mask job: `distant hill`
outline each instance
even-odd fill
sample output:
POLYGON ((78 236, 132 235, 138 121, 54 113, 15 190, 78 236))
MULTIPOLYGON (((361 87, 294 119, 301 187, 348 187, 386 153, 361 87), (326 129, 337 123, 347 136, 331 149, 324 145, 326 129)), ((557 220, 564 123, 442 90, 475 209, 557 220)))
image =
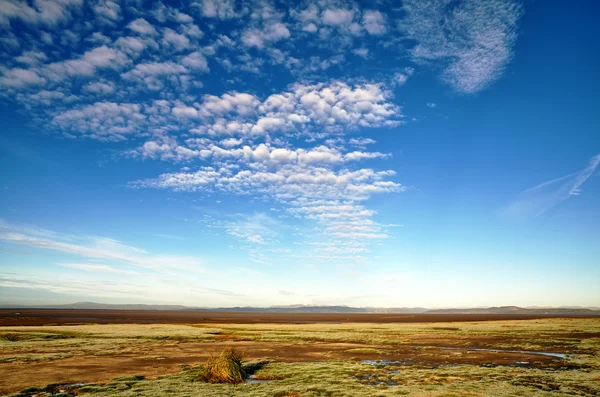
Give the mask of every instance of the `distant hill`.
POLYGON ((600 311, 594 310, 587 308, 576 308, 572 307, 564 308, 523 308, 515 306, 503 306, 499 307, 479 308, 456 309, 452 308, 448 309, 441 309, 429 310, 424 313, 437 314, 513 314, 536 315, 600 315, 600 311))
POLYGON ((169 311, 186 310, 190 310, 189 307, 181 305, 158 305, 136 304, 109 304, 90 302, 78 302, 70 304, 44 305, 29 306, 15 305, 0 305, 0 307, 9 308, 25 308, 48 309, 98 310, 165 310, 169 311))
POLYGON ((195 311, 233 312, 255 312, 292 313, 423 313, 428 309, 420 308, 371 308, 367 307, 363 308, 344 306, 323 306, 301 305, 292 305, 290 306, 274 306, 265 308, 257 307, 241 307, 221 308, 207 309, 203 308, 193 309, 195 311))
POLYGON ((219 312, 295 313, 348 313, 413 314, 512 314, 535 315, 580 315, 585 316, 596 315, 600 316, 600 310, 593 310, 589 308, 573 307, 561 307, 545 308, 537 307, 525 308, 514 306, 507 306, 480 308, 462 308, 428 309, 420 307, 404 307, 388 308, 366 307, 354 307, 342 305, 293 305, 262 307, 234 307, 216 308, 194 307, 179 305, 120 304, 109 304, 90 302, 76 302, 78 303, 55 305, 25 306, 19 305, 0 305, 4 308, 21 308, 77 310, 143 310, 219 312))
POLYGON ((225 308, 203 309, 193 309, 200 311, 231 312, 263 312, 284 313, 288 312, 291 313, 362 313, 366 312, 365 309, 345 306, 303 306, 299 306, 267 307, 266 308, 256 307, 235 307, 225 308))

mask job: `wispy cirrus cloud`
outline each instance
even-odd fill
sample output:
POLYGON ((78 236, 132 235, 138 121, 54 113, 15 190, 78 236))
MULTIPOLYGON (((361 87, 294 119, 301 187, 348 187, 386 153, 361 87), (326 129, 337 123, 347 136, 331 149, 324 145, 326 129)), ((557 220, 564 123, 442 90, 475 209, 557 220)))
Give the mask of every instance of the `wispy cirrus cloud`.
POLYGON ((591 158, 587 166, 581 170, 574 173, 541 183, 520 193, 515 199, 505 210, 505 213, 510 216, 521 217, 537 217, 545 213, 571 197, 581 194, 581 187, 594 173, 600 163, 600 154, 591 158))
POLYGON ((180 236, 162 233, 154 233, 156 234, 152 234, 156 237, 158 237, 171 240, 185 240, 185 238, 180 236))
POLYGON ((457 1, 435 0, 408 0, 403 2, 403 7, 407 17, 399 22, 401 27, 411 39, 415 40, 415 44, 410 53, 416 63, 429 63, 436 67, 442 66, 441 78, 459 92, 470 94, 481 90, 500 77, 513 55, 513 49, 517 36, 517 23, 523 12, 520 2, 512 0, 465 0, 457 1))
POLYGON ((68 235, 24 225, 15 225, 0 219, 0 241, 6 243, 61 252, 81 258, 103 260, 115 262, 119 266, 126 266, 122 268, 114 267, 114 271, 130 271, 134 268, 159 272, 167 272, 175 269, 189 271, 195 273, 202 273, 206 271, 200 258, 173 255, 151 254, 142 249, 127 245, 119 241, 104 237, 68 235))
POLYGON ((108 273, 124 275, 135 276, 140 276, 141 273, 129 270, 122 269, 116 268, 112 266, 102 264, 90 263, 60 263, 60 267, 61 266, 68 268, 81 270, 93 272, 108 273))
POLYGON ((10 223, 0 218, 0 244, 11 246, 25 246, 32 249, 31 255, 36 255, 35 248, 68 255, 55 264, 59 267, 48 275, 37 277, 28 274, 0 275, 0 287, 34 289, 75 296, 82 296, 129 299, 136 301, 162 300, 171 301, 185 290, 192 305, 195 301, 202 301, 208 297, 212 299, 242 297, 242 294, 223 289, 209 288, 211 277, 218 277, 206 267, 199 257, 153 253, 110 238, 75 234, 66 234, 29 225, 10 223), (147 293, 150 289, 157 295, 150 298, 147 293))

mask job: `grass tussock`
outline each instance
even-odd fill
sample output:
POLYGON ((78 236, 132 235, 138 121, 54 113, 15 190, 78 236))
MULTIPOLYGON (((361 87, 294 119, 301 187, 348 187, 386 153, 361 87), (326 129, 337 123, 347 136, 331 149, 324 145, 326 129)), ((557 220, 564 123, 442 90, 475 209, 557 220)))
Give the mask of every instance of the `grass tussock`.
POLYGON ((237 384, 244 383, 247 375, 243 365, 243 354, 240 350, 233 348, 225 348, 218 356, 213 354, 208 359, 202 371, 198 377, 201 380, 208 383, 222 383, 237 384))

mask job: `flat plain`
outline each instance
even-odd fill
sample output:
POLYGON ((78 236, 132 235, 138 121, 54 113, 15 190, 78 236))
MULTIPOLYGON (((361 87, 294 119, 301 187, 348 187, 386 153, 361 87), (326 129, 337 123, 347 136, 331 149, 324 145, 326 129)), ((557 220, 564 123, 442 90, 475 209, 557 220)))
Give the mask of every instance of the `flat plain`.
POLYGON ((502 396, 600 396, 600 318, 556 318, 533 316, 487 315, 340 314, 173 312, 88 310, 2 310, 0 314, 0 394, 19 396, 223 396, 502 396), (239 385, 203 383, 197 375, 210 354, 216 354, 228 346, 244 351, 246 367, 250 377, 247 383, 239 385))

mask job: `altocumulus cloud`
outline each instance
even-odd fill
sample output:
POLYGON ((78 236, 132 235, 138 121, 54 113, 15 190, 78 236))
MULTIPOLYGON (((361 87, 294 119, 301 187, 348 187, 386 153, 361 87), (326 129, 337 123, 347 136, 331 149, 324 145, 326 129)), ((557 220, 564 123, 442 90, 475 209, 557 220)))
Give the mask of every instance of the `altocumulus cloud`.
MULTIPOLYGON (((391 153, 366 150, 375 140, 358 135, 369 129, 401 128, 406 117, 395 96, 423 66, 441 70, 441 79, 460 93, 476 93, 498 79, 512 58, 521 6, 513 0, 405 1, 400 8, 391 3, 366 4, 349 0, 300 2, 289 8, 268 0, 255 1, 205 0, 181 3, 177 8, 164 2, 52 0, 31 2, 11 0, 0 3, 0 95, 26 113, 37 127, 71 139, 89 139, 107 144, 127 159, 185 164, 185 170, 163 173, 152 178, 131 181, 130 187, 206 193, 217 192, 234 195, 254 195, 283 204, 286 215, 315 222, 330 240, 314 247, 320 257, 352 258, 369 251, 369 241, 389 237, 388 226, 376 221, 377 212, 367 207, 372 195, 400 192, 405 188, 384 164, 391 153), (378 60, 379 72, 365 76, 354 74, 374 59, 378 60)), ((75 246, 69 243, 12 233, 3 237, 20 244, 57 249, 94 258, 104 258, 107 241, 75 246)), ((231 226, 228 233, 258 246, 267 246, 272 239, 231 226)), ((117 258, 134 266, 161 263, 159 258, 127 254, 117 258)))

